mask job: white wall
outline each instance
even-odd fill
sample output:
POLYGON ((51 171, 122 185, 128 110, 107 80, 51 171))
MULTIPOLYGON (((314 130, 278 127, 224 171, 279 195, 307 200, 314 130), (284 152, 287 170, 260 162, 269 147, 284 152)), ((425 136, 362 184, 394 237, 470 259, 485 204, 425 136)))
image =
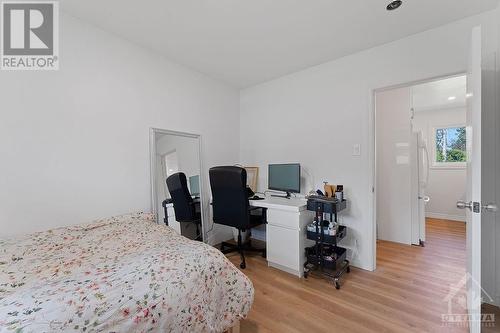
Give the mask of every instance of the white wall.
MULTIPOLYGON (((492 30, 497 28, 493 11, 477 16, 468 18, 445 26, 330 62, 246 89, 241 92, 240 108, 241 118, 241 164, 261 166, 261 170, 266 170, 267 163, 295 161, 299 162, 313 175, 317 186, 324 180, 345 185, 350 202, 348 211, 344 214, 343 222, 349 227, 350 237, 347 241, 350 256, 354 265, 367 269, 374 269, 374 223, 372 219, 373 197, 371 193, 373 157, 369 153, 373 141, 370 120, 373 104, 372 89, 386 87, 448 74, 462 72, 466 69, 470 31, 473 26, 483 24, 485 35, 485 52, 491 52, 496 42, 490 35, 492 30), (352 156, 353 146, 356 142, 361 144, 361 156, 352 156)), ((261 172, 259 188, 267 187, 266 172, 261 172)))
POLYGON ((0 237, 20 233, 85 222, 97 218, 138 210, 150 211, 149 142, 149 128, 154 127, 196 133, 203 135, 205 189, 208 189, 208 168, 215 165, 236 163, 239 158, 239 95, 237 90, 173 63, 164 58, 71 17, 63 14, 60 23, 60 70, 53 72, 0 72, 0 87, 2 103, 0 127, 0 237))
POLYGON ((431 164, 429 172, 429 181, 426 190, 426 194, 431 198, 430 202, 426 204, 426 216, 430 217, 461 221, 465 221, 465 211, 455 207, 458 200, 465 200, 466 180, 466 168, 452 168, 432 167, 432 161, 434 148, 433 131, 434 128, 460 125, 465 125, 466 119, 466 111, 464 106, 460 108, 444 109, 435 109, 415 112, 413 122, 413 127, 414 131, 421 131, 427 144, 431 164))

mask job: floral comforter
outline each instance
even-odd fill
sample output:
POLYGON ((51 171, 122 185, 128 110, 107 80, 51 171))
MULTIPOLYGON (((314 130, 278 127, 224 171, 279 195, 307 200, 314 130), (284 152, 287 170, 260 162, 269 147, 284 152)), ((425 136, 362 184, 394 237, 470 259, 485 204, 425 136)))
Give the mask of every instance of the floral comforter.
POLYGON ((93 224, 54 229, 18 238, 0 239, 0 332, 222 332, 246 316, 252 304, 254 291, 252 283, 217 250, 205 244, 189 240, 179 235, 171 228, 156 224, 150 214, 137 213, 97 221, 93 224))

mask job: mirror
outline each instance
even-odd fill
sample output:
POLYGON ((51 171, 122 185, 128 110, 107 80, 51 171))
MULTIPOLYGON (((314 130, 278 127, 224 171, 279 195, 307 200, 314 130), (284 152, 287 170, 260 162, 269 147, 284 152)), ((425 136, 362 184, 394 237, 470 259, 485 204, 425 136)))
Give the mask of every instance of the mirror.
POLYGON ((156 215, 158 223, 164 223, 182 235, 190 239, 203 241, 203 209, 202 200, 203 193, 200 175, 201 171, 201 139, 200 135, 152 128, 150 135, 151 167, 152 210, 156 215))

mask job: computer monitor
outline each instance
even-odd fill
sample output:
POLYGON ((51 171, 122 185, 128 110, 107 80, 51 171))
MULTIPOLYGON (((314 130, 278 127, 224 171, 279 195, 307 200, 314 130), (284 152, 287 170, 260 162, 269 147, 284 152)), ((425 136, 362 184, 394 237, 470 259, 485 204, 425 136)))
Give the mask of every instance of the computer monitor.
POLYGON ((199 176, 200 175, 196 175, 194 176, 190 176, 189 179, 189 185, 190 191, 192 196, 198 196, 200 195, 199 176))
POLYGON ((290 198, 290 193, 300 193, 300 164, 296 163, 297 164, 270 164, 268 168, 268 188, 272 190, 276 190, 286 192, 286 198, 290 198))

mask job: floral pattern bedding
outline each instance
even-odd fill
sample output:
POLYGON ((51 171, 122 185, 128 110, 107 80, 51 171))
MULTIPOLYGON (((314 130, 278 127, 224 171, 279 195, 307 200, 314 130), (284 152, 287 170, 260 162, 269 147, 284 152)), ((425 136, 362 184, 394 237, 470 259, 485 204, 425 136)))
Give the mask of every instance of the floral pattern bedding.
POLYGON ((222 332, 231 327, 246 316, 253 302, 254 290, 251 281, 231 263, 216 249, 205 244, 189 240, 177 234, 173 229, 155 223, 151 214, 138 213, 100 220, 88 225, 60 228, 16 238, 0 239, 0 332, 222 332))

